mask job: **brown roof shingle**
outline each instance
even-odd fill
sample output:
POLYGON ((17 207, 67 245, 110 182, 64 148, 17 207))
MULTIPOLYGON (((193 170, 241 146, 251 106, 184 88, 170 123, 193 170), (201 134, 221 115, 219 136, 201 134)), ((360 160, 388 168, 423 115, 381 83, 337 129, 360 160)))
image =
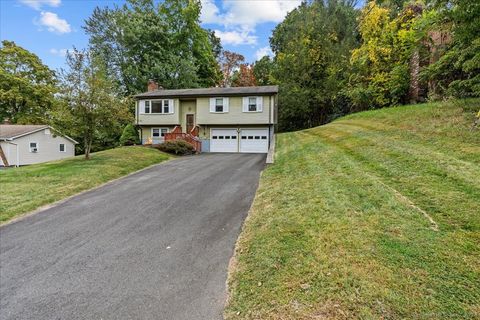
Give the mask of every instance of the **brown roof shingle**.
POLYGON ((12 138, 32 132, 45 128, 46 128, 50 127, 47 125, 0 125, 0 139, 8 139, 12 138))
POLYGON ((253 86, 251 87, 234 87, 222 88, 218 87, 210 88, 181 89, 161 89, 136 95, 135 97, 139 99, 143 98, 162 97, 167 97, 171 98, 176 97, 180 98, 183 97, 190 97, 213 96, 228 96, 257 94, 259 95, 274 94, 278 93, 278 86, 253 86))

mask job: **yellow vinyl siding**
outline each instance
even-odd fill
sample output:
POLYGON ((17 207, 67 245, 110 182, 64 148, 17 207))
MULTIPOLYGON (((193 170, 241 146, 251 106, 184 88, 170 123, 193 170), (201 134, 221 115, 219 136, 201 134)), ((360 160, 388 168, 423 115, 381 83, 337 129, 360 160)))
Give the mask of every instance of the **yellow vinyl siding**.
POLYGON ((137 114, 137 120, 139 125, 175 125, 180 124, 179 110, 180 108, 179 99, 174 99, 174 114, 141 114, 138 109, 139 107, 138 102, 136 107, 137 109, 136 116, 137 114))
POLYGON ((274 122, 270 120, 271 116, 271 100, 270 96, 263 96, 263 108, 262 112, 243 112, 242 101, 243 97, 229 97, 229 112, 223 113, 210 113, 210 98, 208 97, 197 98, 197 113, 196 122, 201 125, 212 125, 231 124, 235 125, 250 124, 268 124, 274 122))
MULTIPOLYGON (((141 139, 143 144, 147 143, 147 140, 150 138, 154 143, 158 143, 158 140, 157 142, 153 141, 152 132, 152 128, 167 128, 169 132, 172 131, 175 126, 169 125, 154 125, 152 126, 142 126, 140 127, 141 133, 141 139)), ((154 138, 157 139, 159 138, 154 138)))
POLYGON ((268 129, 268 125, 255 125, 242 124, 238 125, 209 125, 211 126, 203 125, 199 125, 200 128, 199 133, 199 138, 202 139, 210 139, 210 133, 211 129, 238 129, 242 128, 259 129, 268 129))

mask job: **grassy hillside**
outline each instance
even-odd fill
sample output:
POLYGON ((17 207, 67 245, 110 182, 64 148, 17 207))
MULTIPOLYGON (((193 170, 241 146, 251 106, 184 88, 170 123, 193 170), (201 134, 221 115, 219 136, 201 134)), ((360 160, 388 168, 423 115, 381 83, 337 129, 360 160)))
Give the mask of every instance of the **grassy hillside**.
POLYGON ((86 161, 82 155, 69 159, 15 168, 0 170, 0 224, 20 214, 25 213, 47 204, 60 200, 77 193, 94 187, 111 180, 159 162, 167 160, 169 156, 155 149, 142 147, 125 147, 94 153, 90 160, 86 161))
POLYGON ((480 319, 480 130, 470 130, 474 112, 465 112, 462 107, 473 111, 480 108, 479 99, 466 102, 405 106, 354 114, 324 126, 302 131, 278 135, 276 163, 264 171, 253 207, 241 235, 229 278, 230 298, 225 314, 227 319, 480 319))

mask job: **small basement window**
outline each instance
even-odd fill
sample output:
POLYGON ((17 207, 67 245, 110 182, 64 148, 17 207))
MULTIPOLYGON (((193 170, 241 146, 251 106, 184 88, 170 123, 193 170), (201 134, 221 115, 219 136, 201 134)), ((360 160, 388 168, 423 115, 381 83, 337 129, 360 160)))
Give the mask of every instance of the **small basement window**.
POLYGON ((167 132, 168 134, 168 129, 166 128, 153 128, 152 131, 152 137, 156 138, 160 137, 164 137, 167 132))
POLYGON ((66 149, 65 144, 61 143, 59 145, 59 151, 62 152, 66 152, 66 149))
POLYGON ((30 152, 37 152, 38 150, 38 146, 37 142, 30 142, 29 145, 30 152))

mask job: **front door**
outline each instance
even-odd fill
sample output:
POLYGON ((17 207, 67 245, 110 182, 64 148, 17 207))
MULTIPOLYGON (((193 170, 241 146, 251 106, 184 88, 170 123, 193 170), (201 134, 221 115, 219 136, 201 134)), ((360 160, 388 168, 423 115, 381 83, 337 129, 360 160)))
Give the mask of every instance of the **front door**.
POLYGON ((187 114, 186 117, 186 125, 187 133, 189 133, 193 130, 194 126, 194 114, 187 114))

